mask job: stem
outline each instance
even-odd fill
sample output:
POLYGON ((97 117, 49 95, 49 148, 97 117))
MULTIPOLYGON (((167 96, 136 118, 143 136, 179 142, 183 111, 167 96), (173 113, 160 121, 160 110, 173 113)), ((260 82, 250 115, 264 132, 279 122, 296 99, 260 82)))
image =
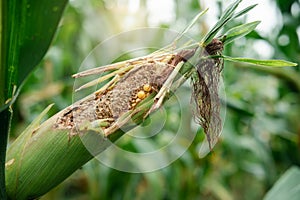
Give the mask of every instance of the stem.
POLYGON ((0 113, 1 129, 0 149, 0 199, 7 199, 6 193, 5 182, 5 166, 6 152, 8 136, 12 114, 9 109, 10 108, 7 108, 0 113))
POLYGON ((5 105, 7 100, 12 97, 12 90, 9 90, 10 86, 10 82, 8 82, 9 77, 14 77, 9 71, 7 50, 9 46, 9 40, 8 42, 9 37, 5 29, 9 29, 11 25, 9 24, 7 19, 9 14, 8 7, 8 1, 0 1, 0 20, 1 24, 0 31, 0 86, 0 120, 1 124, 0 137, 0 199, 7 199, 7 196, 5 182, 5 164, 6 156, 7 142, 10 129, 10 125, 12 117, 12 113, 9 107, 5 105))

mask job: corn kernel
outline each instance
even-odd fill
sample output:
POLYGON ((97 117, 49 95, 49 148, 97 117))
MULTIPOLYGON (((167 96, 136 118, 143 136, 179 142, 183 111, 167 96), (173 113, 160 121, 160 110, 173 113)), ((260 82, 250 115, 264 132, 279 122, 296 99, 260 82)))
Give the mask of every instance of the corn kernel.
POLYGON ((137 97, 140 99, 144 99, 146 96, 146 95, 144 91, 140 91, 137 93, 137 97))
POLYGON ((136 103, 132 103, 131 106, 131 108, 134 108, 136 105, 136 103))
POLYGON ((151 85, 147 84, 146 83, 143 87, 143 90, 146 92, 150 92, 151 90, 151 85))

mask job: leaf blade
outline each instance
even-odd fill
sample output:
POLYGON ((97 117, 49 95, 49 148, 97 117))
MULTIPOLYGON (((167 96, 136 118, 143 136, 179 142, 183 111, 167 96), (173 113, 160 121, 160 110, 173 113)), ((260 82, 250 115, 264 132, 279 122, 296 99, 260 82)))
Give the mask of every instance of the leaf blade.
POLYGON ((300 174, 300 170, 298 167, 294 166, 290 168, 279 178, 279 179, 271 189, 266 195, 263 200, 276 200, 283 199, 296 200, 299 198, 300 192, 300 186, 299 182, 300 174))
POLYGON ((224 60, 235 62, 240 62, 250 64, 267 67, 290 67, 297 66, 297 63, 295 63, 283 60, 260 60, 249 58, 245 58, 237 57, 235 58, 227 56, 221 56, 225 59, 224 60))
POLYGON ((1 30, 3 30, 1 34, 1 48, 0 83, 0 106, 7 107, 6 101, 9 99, 16 99, 12 96, 18 94, 19 89, 23 82, 41 60, 48 49, 53 38, 65 7, 67 3, 67 0, 58 1, 60 0, 48 1, 44 0, 38 1, 21 0, 23 1, 14 0, 10 1, 4 1, 1 6, 3 11, 1 14, 2 19, 1 30), (15 86, 18 92, 13 93, 15 86))
POLYGON ((247 13, 258 5, 259 4, 254 4, 252 5, 248 7, 247 7, 234 15, 234 18, 237 18, 247 13))
POLYGON ((242 37, 253 31, 257 26, 260 22, 261 21, 256 21, 248 23, 238 26, 237 26, 229 30, 224 34, 225 36, 223 41, 222 41, 224 45, 226 45, 230 43, 234 40, 242 37))
POLYGON ((236 0, 236 1, 227 7, 223 13, 219 20, 213 27, 205 36, 200 43, 204 45, 204 46, 210 43, 211 41, 216 35, 219 31, 227 22, 231 20, 234 14, 234 12, 238 6, 241 2, 243 0, 236 0))
POLYGON ((0 44, 1 48, 0 57, 0 117, 4 126, 0 135, 1 144, 0 145, 0 174, 1 178, 0 185, 0 198, 5 200, 4 165, 6 154, 7 137, 8 137, 12 114, 11 107, 10 107, 18 95, 24 81, 27 77, 41 60, 49 47, 65 7, 68 1, 66 0, 55 0, 51 1, 43 0, 38 1, 24 0, 12 0, 8 1, 1 1, 0 6, 1 13, 0 16, 1 20, 0 29, 0 44))

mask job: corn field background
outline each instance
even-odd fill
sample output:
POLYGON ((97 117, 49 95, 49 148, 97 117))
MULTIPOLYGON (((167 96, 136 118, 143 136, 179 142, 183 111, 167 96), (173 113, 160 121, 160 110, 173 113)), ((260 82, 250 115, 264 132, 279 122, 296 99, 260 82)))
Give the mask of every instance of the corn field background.
MULTIPOLYGON (((205 137, 203 130, 195 126, 190 108, 190 96, 191 90, 189 84, 183 85, 177 93, 182 98, 180 106, 183 113, 170 101, 165 110, 169 119, 163 126, 165 139, 174 132, 176 120, 184 116, 185 120, 184 130, 198 133, 189 148, 181 157, 165 168, 147 173, 129 173, 116 170, 94 160, 90 161, 61 184, 42 197, 41 200, 54 199, 185 199, 222 199, 226 200, 237 199, 262 199, 267 194, 282 175, 290 169, 296 171, 293 178, 299 177, 300 153, 300 74, 299 67, 289 68, 261 68, 237 63, 225 62, 223 77, 226 96, 221 106, 226 109, 225 122, 220 140, 214 148, 212 153, 203 158, 198 157, 199 143, 205 137)), ((71 0, 65 9, 55 37, 45 57, 23 86, 19 97, 14 105, 14 113, 11 128, 10 143, 50 104, 55 103, 48 117, 72 104, 74 96, 74 80, 71 75, 77 73, 80 65, 94 47, 111 36, 126 31, 155 25, 164 28, 181 31, 199 11, 207 7, 205 2, 194 0, 181 1, 177 0, 170 1, 173 11, 172 15, 155 15, 150 5, 152 1, 140 0, 109 0, 71 0)), ((248 57, 268 59, 283 59, 300 64, 300 2, 296 0, 277 0, 272 2, 278 18, 272 20, 275 29, 268 33, 257 30, 225 47, 224 54, 239 57, 248 57)), ((118 147, 134 152, 145 152, 147 146, 153 146, 166 141, 148 140, 142 145, 125 138, 117 142, 118 147)), ((204 17, 188 34, 196 40, 205 34, 212 25, 211 20, 204 17)), ((216 1, 216 8, 212 12, 218 17, 229 1, 216 1)), ((134 131, 150 135, 153 127, 147 125, 144 129, 140 127, 134 131)), ((152 46, 160 46, 161 42, 158 35, 149 39, 152 46)), ((246 23, 247 17, 236 19, 236 25, 246 23)), ((161 118, 161 112, 153 114, 153 121, 161 118)), ((124 54, 120 59, 131 59, 130 55, 124 54)), ((137 168, 146 164, 141 162, 136 162, 137 168)), ((287 191, 277 189, 282 195, 287 191)), ((288 189, 290 183, 284 183, 288 189)), ((264 18, 258 19, 267 23, 264 18)), ((122 40, 118 45, 122 48, 122 40)))

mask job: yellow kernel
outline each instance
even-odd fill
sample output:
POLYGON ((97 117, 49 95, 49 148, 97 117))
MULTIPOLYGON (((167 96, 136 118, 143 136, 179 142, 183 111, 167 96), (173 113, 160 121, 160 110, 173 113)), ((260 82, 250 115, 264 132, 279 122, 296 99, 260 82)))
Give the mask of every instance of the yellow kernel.
POLYGON ((151 90, 151 85, 147 84, 146 83, 143 87, 143 90, 146 92, 150 92, 151 90))
POLYGON ((140 91, 137 93, 137 97, 142 100, 143 99, 147 96, 146 95, 144 91, 140 91))
POLYGON ((131 108, 134 108, 136 105, 136 103, 132 103, 131 106, 131 108))

